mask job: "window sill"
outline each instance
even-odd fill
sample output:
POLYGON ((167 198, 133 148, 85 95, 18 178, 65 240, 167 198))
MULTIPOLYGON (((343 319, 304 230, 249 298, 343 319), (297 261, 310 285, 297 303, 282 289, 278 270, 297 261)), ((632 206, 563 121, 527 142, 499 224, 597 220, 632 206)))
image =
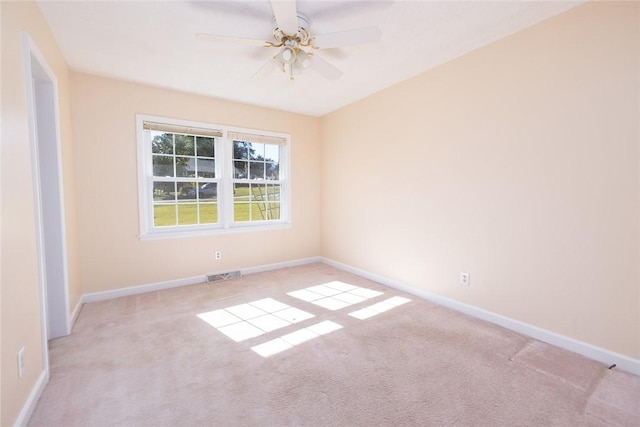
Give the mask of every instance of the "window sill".
POLYGON ((155 230, 137 236, 141 241, 167 239, 198 237, 217 235, 231 234, 253 232, 280 230, 291 228, 291 223, 277 223, 273 224, 263 224, 257 225, 253 224, 249 225, 235 225, 229 228, 185 229, 177 229, 155 230))

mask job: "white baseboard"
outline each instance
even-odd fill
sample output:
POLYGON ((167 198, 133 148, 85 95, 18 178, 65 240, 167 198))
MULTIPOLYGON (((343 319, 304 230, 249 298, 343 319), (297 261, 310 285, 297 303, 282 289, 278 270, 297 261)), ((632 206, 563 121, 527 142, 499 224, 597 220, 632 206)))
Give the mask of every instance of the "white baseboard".
POLYGON ((530 337, 582 355, 610 366, 615 364, 617 368, 640 376, 640 360, 636 359, 562 335, 510 318, 424 290, 410 287, 396 281, 325 258, 321 258, 322 262, 337 268, 416 296, 474 317, 493 323, 530 337))
MULTIPOLYGON (((154 283, 106 291, 91 293, 83 295, 81 302, 83 303, 94 302, 155 291, 190 285, 204 283, 208 280, 206 275, 177 279, 154 283)), ((240 270, 242 275, 252 274, 290 267, 298 266, 322 261, 321 257, 307 258, 242 269, 240 270)))
POLYGON ((78 301, 71 315, 70 321, 69 324, 69 333, 71 333, 76 322, 83 304, 83 297, 81 296, 78 301))
POLYGON ((27 425, 39 399, 43 392, 48 381, 48 376, 46 370, 43 370, 37 380, 34 386, 19 415, 14 424, 15 427, 22 427, 27 425))
POLYGON ((155 291, 190 285, 202 283, 206 282, 207 278, 206 275, 201 275, 187 278, 177 279, 130 287, 117 289, 106 291, 91 293, 83 295, 82 302, 86 303, 99 301, 140 294, 155 291))
POLYGON ((269 271, 285 268, 298 266, 322 262, 322 257, 311 257, 290 261, 284 262, 271 264, 243 269, 241 269, 241 274, 244 275, 254 274, 269 271))

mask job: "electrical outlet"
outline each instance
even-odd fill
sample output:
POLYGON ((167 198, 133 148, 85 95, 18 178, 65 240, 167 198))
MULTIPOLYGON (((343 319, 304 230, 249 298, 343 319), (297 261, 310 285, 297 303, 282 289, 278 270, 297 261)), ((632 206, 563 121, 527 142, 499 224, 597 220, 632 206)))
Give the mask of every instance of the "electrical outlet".
POLYGON ((214 255, 216 260, 220 260, 222 258, 222 254, 221 251, 216 251, 214 255))
POLYGON ((25 347, 22 347, 17 354, 17 358, 18 378, 22 378, 24 371, 24 359, 25 347))
POLYGON ((459 282, 460 280, 460 285, 465 286, 470 286, 470 274, 465 272, 461 272, 460 275, 459 282))

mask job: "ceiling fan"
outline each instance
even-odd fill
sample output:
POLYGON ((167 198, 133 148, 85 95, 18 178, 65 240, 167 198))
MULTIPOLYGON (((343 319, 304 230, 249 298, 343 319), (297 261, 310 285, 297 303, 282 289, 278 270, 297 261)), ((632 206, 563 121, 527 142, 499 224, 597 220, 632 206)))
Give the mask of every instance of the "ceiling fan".
POLYGON ((198 38, 205 41, 239 43, 278 49, 277 53, 254 74, 254 76, 267 66, 272 65, 283 72, 291 79, 309 67, 329 80, 334 80, 343 75, 341 71, 318 55, 313 51, 321 49, 339 48, 378 41, 382 35, 380 29, 374 26, 317 35, 312 35, 310 31, 309 19, 304 15, 298 12, 295 0, 271 0, 271 5, 274 16, 273 21, 274 28, 271 41, 230 36, 197 33, 198 38))

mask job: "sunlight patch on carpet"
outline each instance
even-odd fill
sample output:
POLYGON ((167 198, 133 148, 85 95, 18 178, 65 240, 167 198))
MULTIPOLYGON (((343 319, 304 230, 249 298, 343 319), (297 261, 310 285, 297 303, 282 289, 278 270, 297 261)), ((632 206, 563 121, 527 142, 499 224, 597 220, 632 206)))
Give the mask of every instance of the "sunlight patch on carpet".
POLYGON ((314 317, 312 314, 270 298, 260 300, 203 313, 196 315, 202 320, 236 342, 240 342, 314 317))
POLYGON ((289 349, 299 344, 340 329, 342 328, 342 326, 332 321, 324 321, 285 335, 281 337, 271 340, 251 348, 252 350, 265 358, 289 349))
POLYGON ((349 313, 349 316, 362 320, 375 316, 379 314, 387 311, 399 306, 407 303, 411 301, 410 299, 397 296, 395 296, 388 299, 353 312, 349 313))
MULTIPOLYGON (((269 297, 263 299, 198 314, 198 317, 234 341, 241 342, 316 317, 312 314, 269 297)), ((337 281, 333 281, 290 292, 287 295, 332 311, 358 304, 384 294, 382 292, 337 281)), ((343 328, 340 324, 327 320, 281 336, 251 347, 254 352, 265 358, 292 348, 295 346, 343 328)), ((409 298, 395 296, 347 314, 352 317, 363 320, 385 312, 411 301, 409 298)))
POLYGON ((329 310, 335 311, 367 300, 384 294, 382 292, 360 287, 338 281, 334 281, 319 285, 313 286, 288 293, 287 295, 319 306, 329 310))

